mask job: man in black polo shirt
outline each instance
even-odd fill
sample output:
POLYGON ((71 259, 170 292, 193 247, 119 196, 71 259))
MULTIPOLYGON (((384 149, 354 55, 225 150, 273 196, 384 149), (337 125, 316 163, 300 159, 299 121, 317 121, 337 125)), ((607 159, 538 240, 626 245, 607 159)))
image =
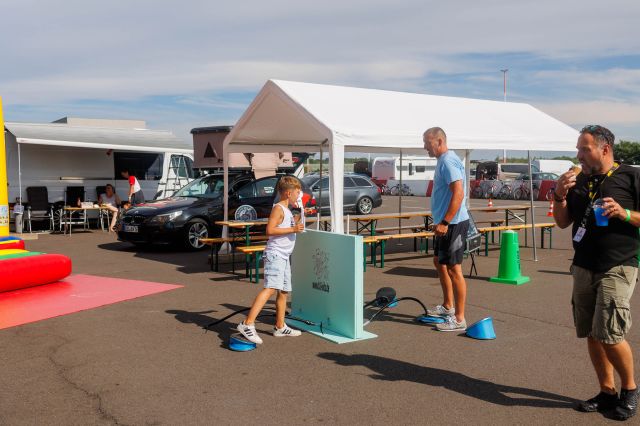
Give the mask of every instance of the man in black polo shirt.
POLYGON ((632 350, 625 337, 631 326, 630 299, 634 289, 638 272, 638 229, 640 222, 640 169, 616 163, 613 155, 614 135, 607 129, 601 126, 586 126, 581 131, 577 144, 578 156, 583 171, 577 175, 571 170, 563 174, 558 180, 554 195, 554 219, 559 227, 565 228, 572 224, 573 245, 575 253, 571 270, 574 282, 572 300, 574 320, 578 338, 587 338, 589 354, 600 385, 600 393, 593 398, 579 403, 576 408, 584 412, 605 411, 618 420, 625 420, 635 415, 638 403, 638 390, 635 382, 632 350), (598 199, 604 200, 604 214, 608 219, 608 226, 596 226, 593 204, 598 199), (620 375, 621 391, 618 399, 614 379, 614 370, 620 375))

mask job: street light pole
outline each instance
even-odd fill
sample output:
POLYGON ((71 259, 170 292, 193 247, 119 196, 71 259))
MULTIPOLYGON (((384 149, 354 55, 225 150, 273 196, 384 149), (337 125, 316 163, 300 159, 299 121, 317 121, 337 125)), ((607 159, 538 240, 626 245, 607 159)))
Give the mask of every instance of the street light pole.
POLYGON ((501 69, 503 70, 499 70, 503 73, 503 86, 504 102, 508 101, 507 100, 507 75, 508 69, 501 69))

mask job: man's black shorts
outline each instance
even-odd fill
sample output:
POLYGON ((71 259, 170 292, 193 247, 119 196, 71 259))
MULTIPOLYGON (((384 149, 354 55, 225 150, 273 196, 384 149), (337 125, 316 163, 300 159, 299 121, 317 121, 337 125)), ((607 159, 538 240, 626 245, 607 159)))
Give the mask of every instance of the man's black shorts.
POLYGON ((450 265, 461 264, 464 254, 469 225, 469 219, 456 224, 449 224, 447 232, 443 237, 435 237, 434 252, 437 257, 440 264, 450 265))

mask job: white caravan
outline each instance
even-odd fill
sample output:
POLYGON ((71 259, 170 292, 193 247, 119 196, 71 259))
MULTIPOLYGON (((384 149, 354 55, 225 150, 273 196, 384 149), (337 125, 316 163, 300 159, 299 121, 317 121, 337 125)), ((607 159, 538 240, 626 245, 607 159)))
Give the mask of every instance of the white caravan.
POLYGON ((554 173, 560 176, 570 169, 571 167, 575 165, 572 161, 566 160, 537 159, 532 161, 532 165, 538 168, 540 172, 550 173, 554 173))
POLYGON ((402 169, 401 171, 400 156, 395 157, 378 157, 373 160, 372 169, 372 176, 373 180, 380 184, 387 183, 388 180, 400 180, 401 175, 403 182, 420 180, 423 181, 432 180, 434 176, 437 159, 424 156, 403 156, 402 161, 402 169))
POLYGON ((64 199, 66 187, 84 186, 84 201, 97 201, 97 188, 109 183, 113 184, 120 199, 126 199, 128 194, 128 182, 120 176, 120 170, 129 169, 137 177, 147 200, 168 196, 193 179, 193 150, 190 145, 174 136, 171 132, 146 129, 144 121, 64 118, 53 123, 5 123, 7 170, 9 185, 9 203, 28 202, 26 187, 47 186, 49 202, 76 202, 64 199))

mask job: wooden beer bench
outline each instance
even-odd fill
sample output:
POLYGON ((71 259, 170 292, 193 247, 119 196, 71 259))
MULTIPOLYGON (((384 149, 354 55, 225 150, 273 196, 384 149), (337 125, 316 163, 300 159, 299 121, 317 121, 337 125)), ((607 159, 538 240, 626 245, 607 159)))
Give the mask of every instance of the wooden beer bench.
POLYGON ((541 229, 541 248, 545 248, 544 246, 545 234, 548 233, 549 235, 549 248, 552 249, 552 231, 555 226, 555 223, 539 223, 534 226, 530 224, 494 226, 488 227, 481 227, 477 230, 484 235, 485 239, 485 256, 489 255, 488 254, 488 233, 490 232, 512 230, 516 231, 521 230, 525 230, 533 228, 541 229))

